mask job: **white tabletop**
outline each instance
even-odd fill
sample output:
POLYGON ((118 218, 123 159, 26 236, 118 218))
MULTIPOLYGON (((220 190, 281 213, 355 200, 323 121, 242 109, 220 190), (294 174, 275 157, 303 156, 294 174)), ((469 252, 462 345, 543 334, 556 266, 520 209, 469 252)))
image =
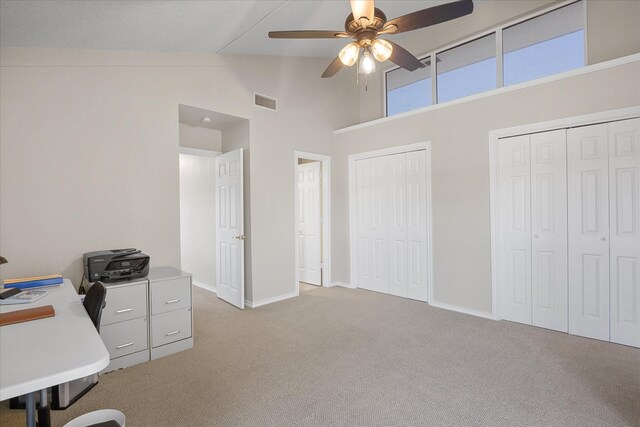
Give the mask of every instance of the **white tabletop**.
POLYGON ((109 363, 109 355, 102 341, 70 281, 65 279, 63 286, 46 288, 48 295, 33 303, 0 306, 0 313, 52 304, 56 313, 54 317, 36 320, 0 327, 0 401, 22 395, 93 374, 105 368, 109 363))

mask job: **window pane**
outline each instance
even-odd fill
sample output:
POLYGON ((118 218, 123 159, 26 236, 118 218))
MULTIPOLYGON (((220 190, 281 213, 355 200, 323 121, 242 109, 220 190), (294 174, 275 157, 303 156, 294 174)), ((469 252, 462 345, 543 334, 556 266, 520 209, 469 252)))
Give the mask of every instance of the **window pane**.
POLYGON ((410 72, 404 69, 400 68, 390 71, 386 73, 387 109, 387 116, 390 116, 423 107, 432 105, 430 67, 427 67, 410 72))
POLYGON ((513 26, 503 30, 504 72, 504 85, 506 86, 582 67, 584 66, 584 19, 582 2, 578 2, 513 26))
POLYGON ((437 83, 438 103, 444 102, 482 92, 491 90, 496 88, 496 37, 494 33, 443 52, 437 55, 437 83))

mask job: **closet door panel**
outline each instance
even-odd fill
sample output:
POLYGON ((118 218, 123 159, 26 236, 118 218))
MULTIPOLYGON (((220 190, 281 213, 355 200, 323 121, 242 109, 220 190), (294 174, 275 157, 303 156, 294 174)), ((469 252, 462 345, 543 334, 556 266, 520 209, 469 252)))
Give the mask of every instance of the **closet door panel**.
POLYGON ((385 206, 389 213, 389 246, 390 256, 388 260, 389 266, 389 293, 396 296, 407 297, 408 270, 407 237, 407 208, 406 170, 405 153, 382 157, 387 162, 389 170, 388 189, 389 199, 385 206))
POLYGON ((532 322, 531 297, 531 244, 530 193, 530 137, 527 135, 501 139, 498 146, 499 152, 499 177, 500 187, 499 191, 500 205, 500 244, 501 250, 499 266, 499 274, 501 286, 501 306, 503 319, 529 324, 532 322))
POLYGON ((357 199, 357 216, 358 274, 358 286, 365 289, 388 293, 388 235, 387 225, 388 221, 387 204, 387 190, 386 183, 388 171, 384 158, 374 158, 356 161, 357 199))
POLYGON ((607 124, 601 124, 571 129, 567 131, 568 180, 569 258, 569 333, 609 341, 609 242, 608 147, 607 124))
POLYGON ((611 270, 610 295, 611 318, 610 323, 610 341, 640 347, 640 219, 639 215, 640 183, 640 118, 609 123, 609 178, 610 200, 610 266, 611 270))
POLYGON ((567 285, 567 194, 566 171, 566 130, 563 129, 531 135, 531 188, 532 276, 531 281, 532 303, 532 325, 565 332, 568 332, 567 285))
POLYGON ((407 241, 407 260, 408 264, 407 287, 407 298, 423 301, 427 301, 427 279, 428 275, 427 266, 427 260, 429 255, 427 251, 427 217, 425 209, 427 205, 426 176, 426 150, 406 153, 406 171, 407 179, 406 183, 407 241))

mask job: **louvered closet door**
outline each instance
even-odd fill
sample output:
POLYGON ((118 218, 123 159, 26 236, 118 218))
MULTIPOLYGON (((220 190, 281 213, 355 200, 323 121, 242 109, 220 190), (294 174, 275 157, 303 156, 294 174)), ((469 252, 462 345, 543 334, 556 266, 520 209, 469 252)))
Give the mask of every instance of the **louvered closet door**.
POLYGON ((567 132, 569 236, 568 256, 569 274, 569 333, 609 341, 609 182, 608 141, 607 123, 570 129, 567 132))
POLYGON ((566 166, 566 129, 534 134, 530 136, 531 151, 531 224, 532 240, 531 258, 532 325, 565 332, 568 331, 567 296, 567 189, 566 166))
POLYGON ((357 211, 356 217, 357 225, 357 273, 358 285, 361 288, 381 292, 389 293, 388 254, 388 212, 387 195, 388 163, 384 157, 359 160, 355 162, 356 171, 357 211))
POLYGON ((500 187, 499 191, 500 205, 500 240, 499 271, 501 287, 501 303, 502 317, 507 320, 530 324, 532 319, 531 300, 531 252, 530 185, 530 139, 528 135, 501 139, 499 143, 499 173, 500 187))
POLYGON ((639 216, 640 182, 640 118, 609 123, 608 127, 609 147, 610 231, 610 309, 610 341, 640 347, 640 220, 639 216))

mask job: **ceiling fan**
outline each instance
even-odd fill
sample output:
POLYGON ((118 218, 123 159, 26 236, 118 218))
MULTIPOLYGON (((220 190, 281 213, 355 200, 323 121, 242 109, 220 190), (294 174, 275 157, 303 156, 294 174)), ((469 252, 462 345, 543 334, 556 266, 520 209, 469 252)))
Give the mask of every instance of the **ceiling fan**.
POLYGON ((459 0, 410 13, 387 21, 386 15, 374 5, 374 0, 350 0, 352 12, 347 17, 345 23, 345 31, 315 30, 283 31, 275 31, 269 32, 269 38, 294 39, 351 38, 355 40, 346 45, 323 73, 322 78, 332 77, 345 66, 351 66, 355 64, 360 56, 359 69, 360 73, 368 74, 375 71, 375 63, 374 59, 380 62, 390 60, 401 67, 410 71, 426 67, 415 56, 394 42, 384 39, 378 38, 379 35, 390 35, 402 33, 448 21, 469 14, 473 11, 473 0, 459 0))

